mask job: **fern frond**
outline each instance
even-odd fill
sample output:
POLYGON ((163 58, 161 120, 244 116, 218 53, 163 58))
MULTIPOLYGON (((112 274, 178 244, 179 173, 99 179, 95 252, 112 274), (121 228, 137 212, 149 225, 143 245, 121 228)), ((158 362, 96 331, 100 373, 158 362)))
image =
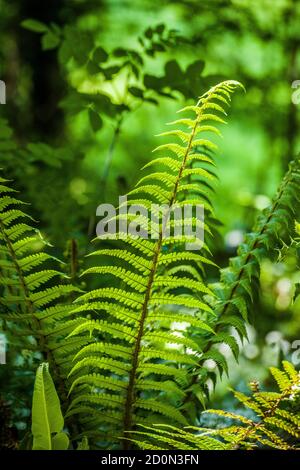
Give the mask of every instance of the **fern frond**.
POLYGON ((98 250, 90 254, 89 256, 107 256, 112 257, 126 261, 131 266, 139 270, 145 275, 150 272, 151 266, 151 262, 147 260, 143 257, 138 256, 125 250, 120 250, 116 249, 112 250, 108 250, 102 249, 104 250, 98 250))
POLYGON ((89 320, 81 322, 71 333, 71 336, 79 334, 83 332, 90 332, 90 336, 94 330, 106 333, 108 333, 114 337, 122 339, 130 343, 134 342, 136 338, 135 330, 127 326, 117 323, 108 322, 104 320, 89 320))
MULTIPOLYGON (((70 295, 81 290, 69 283, 67 277, 57 268, 59 260, 43 251, 46 244, 38 230, 31 226, 33 219, 20 208, 24 205, 20 200, 6 195, 14 190, 3 184, 0 190, 0 239, 1 303, 8 306, 8 311, 0 317, 6 322, 6 328, 10 331, 18 330, 18 339, 13 345, 20 350, 27 347, 27 336, 33 338, 32 350, 39 353, 49 364, 54 380, 65 406, 68 406, 67 394, 68 390, 67 375, 71 367, 71 359, 76 351, 87 344, 88 338, 77 338, 70 341, 65 338, 81 320, 73 318, 70 302, 70 295)), ((32 358, 33 367, 39 355, 35 354, 32 358)))
POLYGON ((212 413, 223 419, 229 419, 241 423, 228 425, 213 429, 192 427, 183 429, 172 426, 140 426, 141 431, 133 431, 134 441, 137 446, 144 449, 151 448, 153 442, 159 445, 163 445, 166 450, 170 449, 183 450, 187 448, 194 450, 200 449, 229 450, 250 450, 256 448, 288 450, 299 449, 299 440, 300 434, 299 425, 300 415, 298 409, 296 417, 292 407, 288 408, 287 404, 295 399, 290 396, 296 394, 298 399, 300 395, 300 374, 295 369, 293 365, 285 361, 284 369, 291 371, 290 380, 286 374, 283 382, 282 371, 276 368, 272 368, 272 373, 280 384, 280 392, 254 392, 252 396, 247 396, 239 392, 234 392, 235 396, 248 408, 255 412, 256 416, 253 420, 243 415, 221 410, 208 410, 204 413, 212 413), (264 399, 264 406, 257 404, 262 396, 271 398, 268 404, 264 399), (140 447, 139 435, 144 437, 140 447), (284 381, 284 390, 281 388, 284 381))
MULTIPOLYGON (((98 279, 111 275, 120 280, 120 287, 98 287, 77 299, 74 313, 90 312, 93 319, 84 321, 74 329, 70 337, 85 335, 88 331, 96 344, 101 344, 98 350, 88 345, 80 355, 71 372, 70 379, 77 380, 79 369, 86 376, 95 373, 94 369, 105 369, 109 379, 113 379, 118 367, 122 368, 122 380, 127 380, 125 398, 114 389, 113 399, 122 406, 123 416, 119 432, 124 438, 124 447, 128 446, 128 434, 137 424, 145 421, 149 411, 165 419, 185 424, 186 420, 171 400, 167 403, 165 394, 143 394, 143 385, 155 377, 160 385, 167 380, 177 389, 176 383, 187 383, 187 368, 183 364, 193 366, 195 355, 202 353, 198 342, 188 337, 186 331, 178 328, 178 324, 187 320, 188 324, 200 332, 214 336, 207 318, 214 314, 205 297, 214 293, 203 283, 200 273, 205 265, 216 265, 208 258, 209 251, 206 245, 205 255, 183 250, 182 244, 166 236, 165 228, 174 228, 178 222, 168 219, 166 223, 157 222, 151 225, 157 237, 155 241, 130 237, 122 232, 119 236, 124 243, 124 250, 108 250, 102 248, 94 253, 106 262, 88 269, 87 273, 98 275, 98 279), (121 364, 114 359, 115 349, 110 344, 116 344, 131 348, 131 359, 125 354, 121 364), (105 264, 110 258, 117 261, 120 266, 105 264), (175 277, 174 273, 180 273, 179 269, 186 273, 185 277, 175 277), (187 348, 194 352, 186 355, 187 348), (103 344, 107 344, 107 349, 103 351, 103 344), (173 313, 174 322, 169 321, 173 313), (130 327, 123 324, 130 323, 130 327)), ((166 204, 168 215, 174 206, 186 199, 198 200, 196 196, 188 197, 189 192, 200 193, 206 212, 214 211, 208 197, 215 179, 214 173, 208 167, 214 165, 213 158, 205 155, 207 149, 211 154, 218 146, 208 138, 199 138, 202 132, 221 134, 214 126, 201 124, 205 121, 224 122, 217 114, 224 113, 223 105, 228 103, 226 97, 242 85, 234 81, 226 81, 213 87, 201 97, 195 106, 184 108, 181 112, 193 112, 195 117, 180 120, 175 123, 187 126, 187 131, 176 130, 165 133, 162 138, 179 139, 180 143, 171 141, 158 146, 154 151, 159 157, 147 164, 146 169, 156 163, 160 170, 141 178, 136 187, 128 193, 128 205, 133 201, 145 201, 149 216, 139 216, 138 224, 149 233, 149 221, 158 214, 152 204, 166 204)), ((93 387, 93 379, 88 378, 86 382, 77 383, 73 387, 75 405, 85 409, 84 403, 99 410, 99 416, 111 407, 105 387, 97 394, 97 386, 93 387), (85 385, 95 391, 88 396, 85 385)), ((210 226, 192 216, 185 222, 191 227, 198 225, 207 233, 212 233, 210 226)), ((123 214, 117 214, 115 221, 125 220, 123 214)), ((108 382, 107 389, 111 391, 112 382, 108 382)), ((157 386, 155 390, 167 391, 162 387, 157 386)), ((131 215, 126 222, 135 221, 131 215)), ((107 428, 102 427, 104 433, 108 432, 107 428)))
POLYGON ((148 323, 160 321, 162 324, 179 323, 185 323, 196 327, 214 334, 214 332, 208 323, 192 315, 184 314, 177 312, 173 312, 171 313, 167 311, 158 311, 149 312, 148 320, 150 322, 148 323))
MULTIPOLYGON (((215 335, 206 338, 206 343, 203 347, 204 354, 199 362, 190 385, 200 384, 193 390, 204 390, 207 377, 215 372, 203 373, 204 366, 203 361, 216 355, 217 363, 220 373, 228 368, 226 359, 221 357, 221 353, 215 349, 218 342, 222 341, 228 344, 237 359, 238 353, 238 347, 233 337, 228 335, 228 327, 233 326, 238 332, 241 338, 247 338, 245 325, 249 320, 255 287, 259 278, 261 260, 266 257, 272 257, 281 246, 285 239, 289 244, 289 239, 294 223, 294 219, 283 215, 282 211, 287 214, 289 207, 299 207, 299 204, 295 198, 294 187, 300 184, 300 162, 298 158, 290 164, 290 168, 282 181, 270 207, 266 209, 259 217, 253 232, 247 235, 238 250, 237 256, 231 259, 229 267, 221 270, 221 282, 211 286, 217 298, 211 303, 217 318, 209 323, 214 330, 215 335), (207 356, 208 352, 212 355, 207 356)), ((278 380, 282 379, 281 386, 285 387, 284 374, 280 372, 275 372, 278 380)), ((190 391, 185 400, 186 405, 194 398, 190 391)), ((195 403, 199 402, 195 396, 195 403)))

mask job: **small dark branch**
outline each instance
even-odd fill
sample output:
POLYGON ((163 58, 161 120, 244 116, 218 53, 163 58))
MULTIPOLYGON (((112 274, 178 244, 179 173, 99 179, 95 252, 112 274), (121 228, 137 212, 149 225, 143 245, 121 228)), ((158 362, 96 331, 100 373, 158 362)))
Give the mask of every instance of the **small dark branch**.
POLYGON ((112 139, 108 150, 104 164, 101 180, 101 190, 105 195, 107 181, 108 179, 114 153, 115 149, 121 130, 122 123, 124 118, 124 116, 122 113, 117 121, 117 122, 116 126, 114 130, 112 139))

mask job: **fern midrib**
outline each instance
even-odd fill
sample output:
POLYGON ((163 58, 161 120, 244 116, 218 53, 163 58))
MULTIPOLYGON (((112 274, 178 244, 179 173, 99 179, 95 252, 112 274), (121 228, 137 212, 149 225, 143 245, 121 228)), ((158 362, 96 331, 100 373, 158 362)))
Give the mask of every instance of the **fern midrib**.
MULTIPOLYGON (((152 261, 152 265, 146 288, 145 296, 142 308, 142 313, 133 355, 132 365, 129 377, 129 381, 125 403, 124 430, 126 432, 130 431, 132 426, 132 416, 135 397, 135 384, 142 338, 143 337, 145 321, 147 317, 149 301, 151 297, 151 291, 158 264, 159 254, 160 254, 163 240, 164 226, 162 226, 159 233, 159 239, 158 239, 152 261)), ((179 184, 183 173, 195 134, 198 125, 200 121, 201 113, 199 110, 192 130, 178 175, 174 184, 174 188, 168 204, 169 208, 171 208, 176 198, 179 184)), ((124 440, 124 448, 126 451, 129 447, 129 441, 124 440)), ((129 438, 128 434, 124 437, 129 438)), ((164 221, 167 222, 167 216, 164 221)), ((200 101, 196 104, 199 106, 200 101)))
MULTIPOLYGON (((277 197, 273 204, 269 215, 266 221, 263 226, 259 232, 257 237, 252 246, 245 260, 245 262, 239 273, 237 280, 235 284, 231 290, 227 300, 218 318, 219 319, 223 317, 226 313, 229 307, 230 303, 234 296, 239 286, 245 270, 245 266, 249 263, 250 260, 253 255, 252 252, 259 246, 260 242, 259 237, 264 234, 265 231, 268 227, 268 225, 273 217, 276 210, 284 193, 286 188, 290 181, 290 176, 292 172, 292 167, 287 174, 285 180, 282 185, 277 197)), ((207 353, 213 345, 213 341, 209 341, 206 346, 203 350, 203 354, 207 353)), ((183 402, 183 405, 187 403, 190 399, 193 393, 189 392, 186 396, 183 402)), ((194 375, 190 385, 191 386, 195 385, 198 381, 198 376, 194 375)), ((217 334, 221 328, 220 323, 215 329, 215 333, 217 334)), ((200 360, 198 367, 201 367, 202 363, 200 360)))

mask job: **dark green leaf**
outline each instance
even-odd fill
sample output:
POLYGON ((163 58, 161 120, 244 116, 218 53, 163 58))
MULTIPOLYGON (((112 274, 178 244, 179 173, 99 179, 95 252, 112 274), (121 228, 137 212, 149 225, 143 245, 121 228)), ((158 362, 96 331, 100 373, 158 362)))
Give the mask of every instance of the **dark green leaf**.
POLYGON ((21 25, 22 27, 31 31, 33 31, 39 33, 43 33, 48 31, 49 29, 47 25, 37 20, 33 19, 27 19, 23 21, 22 20, 21 25))
POLYGON ((162 23, 160 24, 158 24, 155 30, 158 34, 162 34, 165 29, 165 25, 162 23))
POLYGON ((87 64, 87 70, 90 75, 95 75, 101 72, 102 71, 101 67, 99 67, 97 63, 93 61, 90 60, 87 64))
POLYGON ((151 39, 153 36, 153 32, 152 27, 151 29, 150 27, 146 29, 144 33, 145 37, 149 39, 151 39))
POLYGON ((141 98, 143 98, 144 91, 141 88, 133 86, 131 88, 130 86, 128 90, 129 92, 129 93, 136 97, 141 98))
POLYGON ((93 61, 97 63, 101 63, 106 61, 108 59, 108 55, 106 51, 101 47, 97 47, 93 54, 93 61))
POLYGON ((201 60, 197 60, 188 66, 186 72, 187 75, 192 78, 200 76, 204 68, 205 64, 205 62, 201 60))
POLYGON ((107 81, 111 79, 113 75, 117 74, 121 69, 123 67, 117 66, 110 66, 102 70, 107 81))
POLYGON ((56 48, 59 44, 60 42, 60 38, 55 34, 51 31, 48 31, 42 38, 42 46, 43 50, 48 50, 56 48))
POLYGON ((128 51, 126 49, 122 48, 117 48, 113 50, 113 55, 116 57, 124 57, 128 55, 128 51))
POLYGON ((95 132, 99 131, 102 127, 103 125, 103 121, 99 114, 91 108, 89 110, 89 119, 94 132, 95 132))
POLYGON ((168 61, 165 65, 165 73, 167 80, 171 83, 175 83, 184 79, 183 73, 177 61, 175 60, 170 60, 172 61, 168 61))

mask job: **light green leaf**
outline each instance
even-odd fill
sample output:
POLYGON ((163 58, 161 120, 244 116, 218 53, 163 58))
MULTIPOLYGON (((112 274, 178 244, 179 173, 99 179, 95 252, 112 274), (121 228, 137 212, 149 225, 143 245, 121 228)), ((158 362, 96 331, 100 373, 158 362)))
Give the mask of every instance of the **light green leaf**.
POLYGON ((49 367, 47 363, 42 363, 39 367, 36 374, 33 397, 32 416, 33 450, 51 450, 51 433, 60 433, 63 427, 64 423, 63 417, 61 412, 59 399, 55 389, 53 381, 49 372, 49 367))

